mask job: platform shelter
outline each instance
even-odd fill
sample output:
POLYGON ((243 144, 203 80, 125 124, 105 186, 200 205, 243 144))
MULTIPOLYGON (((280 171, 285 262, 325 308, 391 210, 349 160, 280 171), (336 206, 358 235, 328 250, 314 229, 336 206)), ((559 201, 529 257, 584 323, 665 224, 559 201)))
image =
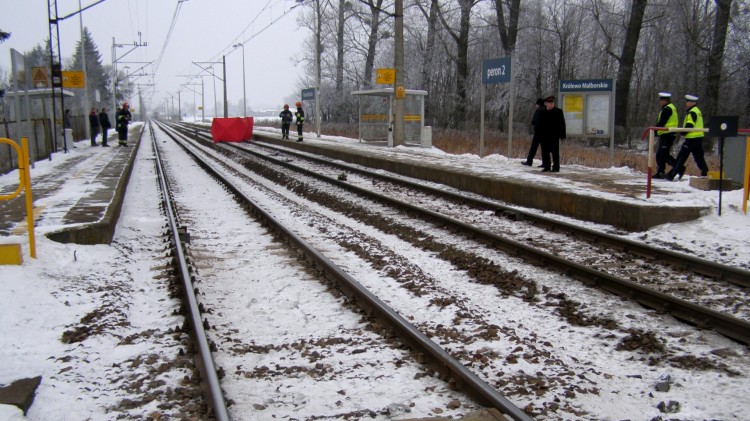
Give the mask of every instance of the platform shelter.
MULTIPOLYGON (((394 91, 393 87, 367 90, 355 91, 351 93, 359 98, 359 141, 387 141, 389 146, 393 146, 392 129, 394 112, 393 111, 394 91)), ((424 105, 427 92, 422 90, 411 90, 407 89, 405 103, 405 140, 407 144, 416 144, 427 147, 431 147, 431 127, 424 126, 424 105)))

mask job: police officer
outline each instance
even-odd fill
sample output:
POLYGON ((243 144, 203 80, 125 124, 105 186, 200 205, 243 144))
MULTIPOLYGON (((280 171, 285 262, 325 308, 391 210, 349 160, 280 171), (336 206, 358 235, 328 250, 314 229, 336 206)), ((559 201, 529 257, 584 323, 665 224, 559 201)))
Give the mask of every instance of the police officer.
POLYGON ((295 114, 298 136, 297 142, 303 142, 303 126, 305 118, 304 113, 301 102, 297 101, 295 105, 296 105, 297 109, 295 114))
MULTIPOLYGON (((656 155, 657 171, 653 178, 661 179, 665 178, 666 163, 674 168, 676 164, 676 159, 672 156, 671 151, 674 143, 676 139, 677 133, 666 130, 657 130, 656 133, 659 137, 656 155)), ((659 92, 659 101, 661 108, 656 126, 668 128, 672 127, 677 128, 679 124, 678 114, 675 106, 671 101, 671 93, 663 92, 659 92)))
POLYGON ((278 115, 281 119, 281 123, 282 139, 286 139, 289 140, 289 131, 290 125, 293 119, 293 115, 289 108, 289 104, 284 104, 283 111, 278 115))
MULTIPOLYGON (((676 165, 665 178, 672 180, 678 175, 681 180, 685 170, 684 164, 691 153, 697 165, 701 172, 701 176, 706 176, 708 172, 708 168, 704 156, 704 150, 702 144, 705 134, 701 131, 687 132, 684 136, 685 139, 676 159, 676 165)), ((683 128, 688 128, 703 129, 704 125, 701 111, 696 105, 699 98, 693 95, 685 95, 686 106, 687 112, 684 119, 683 128)))

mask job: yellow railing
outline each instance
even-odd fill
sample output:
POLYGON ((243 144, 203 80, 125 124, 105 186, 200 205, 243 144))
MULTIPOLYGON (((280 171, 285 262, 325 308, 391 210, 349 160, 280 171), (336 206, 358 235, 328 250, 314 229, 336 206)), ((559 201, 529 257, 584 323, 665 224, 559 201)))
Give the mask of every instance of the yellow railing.
POLYGON ((28 138, 22 137, 20 147, 15 141, 5 138, 0 138, 0 144, 4 143, 9 145, 16 150, 18 157, 19 179, 19 186, 14 193, 6 195, 0 195, 0 200, 10 200, 18 197, 25 188, 26 192, 26 201, 25 199, 28 226, 30 254, 32 258, 36 258, 35 233, 34 228, 33 205, 30 171, 28 145, 28 138))

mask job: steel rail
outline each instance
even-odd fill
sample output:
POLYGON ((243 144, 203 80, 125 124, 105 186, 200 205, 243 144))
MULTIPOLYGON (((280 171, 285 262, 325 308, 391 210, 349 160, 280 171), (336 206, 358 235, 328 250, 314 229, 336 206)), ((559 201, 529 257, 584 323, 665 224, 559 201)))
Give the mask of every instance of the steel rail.
POLYGON ((179 236, 179 227, 177 223, 173 206, 168 194, 169 188, 153 130, 153 126, 149 123, 159 184, 161 188, 165 208, 171 233, 173 246, 176 253, 176 262, 187 301, 187 309, 196 347, 199 370, 208 388, 204 391, 213 411, 213 416, 219 421, 228 421, 229 419, 225 398, 220 386, 218 375, 208 342, 191 279, 182 242, 179 236))
POLYGON ((411 182, 407 180, 389 175, 372 172, 355 166, 317 157, 268 144, 263 144, 258 146, 301 157, 305 159, 398 184, 403 185, 429 193, 487 208, 498 213, 519 215, 524 219, 550 227, 581 234, 585 238, 592 243, 606 245, 622 251, 631 252, 644 257, 657 259, 718 280, 729 282, 742 287, 750 287, 750 271, 715 262, 695 256, 659 248, 618 236, 579 226, 515 208, 480 198, 471 197, 433 187, 411 182))
POLYGON ((412 346, 415 351, 424 353, 432 358, 434 368, 446 376, 451 376, 457 387, 462 387, 478 400, 497 409, 516 420, 532 420, 527 414, 458 361, 368 290, 329 259, 259 206, 223 175, 214 169, 210 164, 175 137, 170 135, 196 162, 251 208, 254 214, 268 226, 297 247, 313 263, 323 272, 329 280, 343 289, 354 302, 383 323, 400 333, 399 337, 412 346))
POLYGON ((630 298, 647 307, 667 312, 677 318, 705 329, 712 329, 730 338, 746 344, 750 344, 750 323, 720 312, 706 308, 604 272, 584 266, 555 255, 462 222, 449 216, 398 200, 307 169, 298 167, 286 161, 245 149, 240 146, 232 145, 237 149, 284 167, 362 195, 417 214, 425 215, 445 225, 451 226, 470 233, 469 237, 481 239, 500 248, 513 255, 530 259, 543 266, 550 266, 560 270, 568 276, 578 279, 588 285, 594 285, 623 297, 630 298))

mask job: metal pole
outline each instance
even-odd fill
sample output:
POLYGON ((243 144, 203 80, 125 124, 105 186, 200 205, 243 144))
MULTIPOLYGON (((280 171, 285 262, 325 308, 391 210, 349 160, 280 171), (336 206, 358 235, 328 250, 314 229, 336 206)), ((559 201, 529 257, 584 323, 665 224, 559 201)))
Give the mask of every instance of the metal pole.
POLYGON ((510 99, 509 122, 508 150, 508 158, 511 158, 512 145, 513 139, 513 132, 514 110, 514 90, 515 80, 514 76, 513 67, 513 58, 512 54, 510 58, 511 62, 510 89, 510 99))
MULTIPOLYGON (((115 39, 113 36, 112 41, 112 67, 114 74, 112 78, 112 89, 113 97, 112 112, 116 113, 117 110, 117 75, 116 46, 115 39)), ((115 115, 116 120, 116 114, 115 115)))
POLYGON ((246 91, 246 84, 245 61, 244 44, 240 43, 239 43, 232 46, 236 48, 238 46, 242 47, 242 64, 243 84, 243 117, 247 117, 246 91))
MULTIPOLYGON (((84 29, 82 21, 82 12, 81 1, 79 0, 79 19, 81 38, 81 45, 82 63, 84 78, 84 115, 87 117, 90 110, 88 84, 87 80, 86 61, 86 53, 85 44, 84 29)), ((88 123, 88 119, 84 117, 84 125, 86 137, 92 141, 90 128, 88 123)))
POLYGON ((395 19, 394 36, 395 45, 394 52, 394 64, 396 75, 394 94, 394 109, 395 119, 393 129, 394 146, 405 145, 405 125, 404 121, 405 107, 405 98, 399 98, 398 89, 404 89, 404 95, 405 93, 404 54, 404 39, 403 16, 403 0, 396 0, 394 4, 395 8, 394 19, 395 19))
POLYGON ((226 78, 226 64, 225 55, 222 56, 223 72, 223 100, 224 118, 228 118, 228 108, 226 78))
POLYGON ((205 122, 205 114, 204 87, 204 80, 202 76, 201 77, 201 94, 202 102, 201 104, 202 118, 201 122, 205 122))
POLYGON ((480 143, 479 153, 480 159, 483 155, 484 149, 484 138, 485 132, 484 134, 485 106, 485 86, 483 82, 480 88, 480 143))

